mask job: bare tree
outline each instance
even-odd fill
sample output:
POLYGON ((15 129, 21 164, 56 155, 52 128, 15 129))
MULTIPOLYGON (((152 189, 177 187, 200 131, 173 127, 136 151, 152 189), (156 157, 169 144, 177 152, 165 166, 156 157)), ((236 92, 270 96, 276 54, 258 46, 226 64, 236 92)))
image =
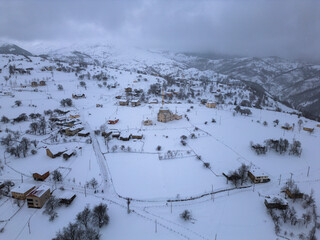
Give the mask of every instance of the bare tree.
POLYGON ((107 213, 107 211, 108 209, 106 204, 100 203, 100 204, 94 207, 93 209, 92 216, 92 220, 94 224, 98 225, 99 229, 100 228, 103 226, 108 224, 109 222, 109 217, 107 213))

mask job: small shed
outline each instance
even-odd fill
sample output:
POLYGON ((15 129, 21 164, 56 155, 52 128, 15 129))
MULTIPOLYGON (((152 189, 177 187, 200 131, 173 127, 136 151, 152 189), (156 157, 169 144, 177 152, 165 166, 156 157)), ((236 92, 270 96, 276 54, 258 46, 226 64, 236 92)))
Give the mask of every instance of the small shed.
POLYGON ((47 156, 52 157, 50 158, 55 158, 60 156, 65 152, 68 150, 65 148, 52 147, 51 149, 47 148, 46 147, 46 152, 47 156))
POLYGON ((69 117, 72 119, 75 119, 80 117, 80 115, 79 114, 71 115, 71 113, 69 117))
POLYGON ((102 132, 101 135, 105 138, 107 138, 113 133, 110 131, 106 132, 102 132))
POLYGON ((288 208, 288 202, 286 200, 279 196, 269 196, 264 199, 265 206, 269 209, 278 209, 283 210, 288 208))
POLYGON ((158 104, 158 99, 151 99, 153 100, 149 101, 149 104, 158 104))
POLYGON ((35 81, 32 81, 31 84, 32 87, 37 87, 38 85, 39 84, 35 81))
POLYGON ((318 125, 316 126, 320 128, 320 124, 316 124, 318 125))
POLYGON ((27 196, 35 187, 34 185, 26 184, 24 183, 20 185, 11 190, 11 194, 13 198, 21 200, 25 200, 27 196))
POLYGON ((119 119, 114 119, 116 120, 108 120, 108 124, 113 125, 119 122, 119 119))
POLYGON ((127 87, 126 89, 125 87, 125 92, 127 93, 132 92, 132 88, 131 87, 127 87))
POLYGON ((85 98, 86 97, 85 94, 81 93, 76 93, 78 94, 72 94, 72 98, 77 99, 81 98, 85 98))
POLYGON ((37 173, 33 173, 33 176, 34 180, 39 181, 44 181, 50 174, 48 170, 46 173, 41 174, 37 173))
POLYGON ((42 208, 42 207, 49 198, 51 195, 50 189, 48 186, 42 185, 38 187, 37 187, 30 192, 27 196, 26 198, 27 200, 27 204, 29 208, 42 208))
POLYGON ((153 124, 152 120, 146 119, 148 120, 144 120, 143 123, 144 126, 148 126, 153 125, 153 124))
POLYGON ((102 108, 104 106, 101 104, 96 104, 97 109, 98 108, 102 108))
POLYGON ((82 137, 86 137, 90 135, 90 132, 85 130, 80 130, 82 131, 78 132, 78 136, 82 137))
POLYGON ((66 192, 62 194, 59 198, 59 203, 61 204, 70 205, 76 197, 76 194, 68 192, 66 192))

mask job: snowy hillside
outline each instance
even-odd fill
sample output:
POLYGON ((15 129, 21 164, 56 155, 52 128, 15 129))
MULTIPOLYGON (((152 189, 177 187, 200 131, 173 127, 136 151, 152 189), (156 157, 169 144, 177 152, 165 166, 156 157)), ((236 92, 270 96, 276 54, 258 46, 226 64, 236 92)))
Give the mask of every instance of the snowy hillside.
POLYGON ((320 123, 306 118, 300 112, 281 103, 274 96, 284 95, 289 98, 310 91, 308 102, 292 102, 296 106, 318 104, 312 97, 319 82, 317 76, 319 68, 315 66, 305 66, 277 58, 255 59, 249 58, 222 60, 207 60, 181 54, 109 45, 77 45, 56 48, 38 45, 29 49, 31 56, 9 53, 0 54, 0 239, 70 239, 70 233, 79 234, 81 239, 187 239, 198 240, 221 239, 225 240, 242 239, 311 239, 319 238, 320 163, 316 156, 320 156, 320 123), (303 77, 301 84, 297 79, 289 88, 290 78, 303 77), (49 198, 41 198, 49 187, 49 198), (308 79, 306 68, 313 68, 308 79))

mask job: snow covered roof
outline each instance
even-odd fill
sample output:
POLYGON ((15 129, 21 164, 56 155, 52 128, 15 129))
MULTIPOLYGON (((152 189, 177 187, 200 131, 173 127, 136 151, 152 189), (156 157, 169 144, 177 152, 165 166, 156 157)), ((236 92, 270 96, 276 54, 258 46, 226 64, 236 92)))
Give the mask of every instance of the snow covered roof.
POLYGON ((65 192, 59 196, 59 199, 71 199, 75 194, 71 192, 65 192))
POLYGON ((139 102, 139 100, 132 100, 131 102, 135 103, 139 102))
POLYGON ((54 155, 58 153, 63 152, 64 152, 68 150, 66 147, 58 146, 53 146, 53 145, 47 148, 51 151, 51 153, 54 155))
POLYGON ((11 192, 20 193, 24 193, 26 192, 36 186, 31 184, 22 183, 22 184, 12 189, 11 192))
POLYGON ((121 137, 125 138, 129 138, 131 134, 128 132, 126 131, 121 133, 121 137))
POLYGON ((289 204, 288 203, 286 199, 278 195, 269 195, 269 196, 265 198, 266 202, 270 204, 280 202, 285 205, 289 204))
POLYGON ((28 196, 29 196, 33 195, 31 196, 41 197, 43 194, 49 190, 50 192, 50 187, 49 187, 45 185, 40 185, 42 186, 37 187, 28 194, 28 196))
POLYGON ((65 154, 69 155, 73 154, 74 150, 69 150, 64 153, 65 154))
POLYGON ((82 130, 78 133, 83 134, 88 134, 90 132, 86 130, 82 130))

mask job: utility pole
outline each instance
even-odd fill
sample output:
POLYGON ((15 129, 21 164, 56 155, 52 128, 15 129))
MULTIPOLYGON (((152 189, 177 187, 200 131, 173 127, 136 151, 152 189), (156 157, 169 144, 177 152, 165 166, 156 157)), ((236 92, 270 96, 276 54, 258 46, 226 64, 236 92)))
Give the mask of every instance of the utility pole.
POLYGON ((281 182, 281 175, 280 173, 279 182, 279 186, 281 182))
POLYGON ((128 197, 127 199, 127 213, 130 214, 130 206, 129 208, 130 203, 130 199, 128 197))
POLYGON ((86 187, 84 185, 84 190, 85 196, 86 198, 86 187))
POLYGON ((290 180, 292 181, 292 179, 293 173, 289 173, 291 174, 290 180))
POLYGON ((155 233, 157 233, 157 220, 155 220, 155 233))
POLYGON ((172 213, 172 201, 171 203, 171 215, 172 213))
POLYGON ((23 175, 21 173, 21 183, 23 183, 23 175))
POLYGON ((310 166, 308 166, 307 177, 309 177, 310 166))

